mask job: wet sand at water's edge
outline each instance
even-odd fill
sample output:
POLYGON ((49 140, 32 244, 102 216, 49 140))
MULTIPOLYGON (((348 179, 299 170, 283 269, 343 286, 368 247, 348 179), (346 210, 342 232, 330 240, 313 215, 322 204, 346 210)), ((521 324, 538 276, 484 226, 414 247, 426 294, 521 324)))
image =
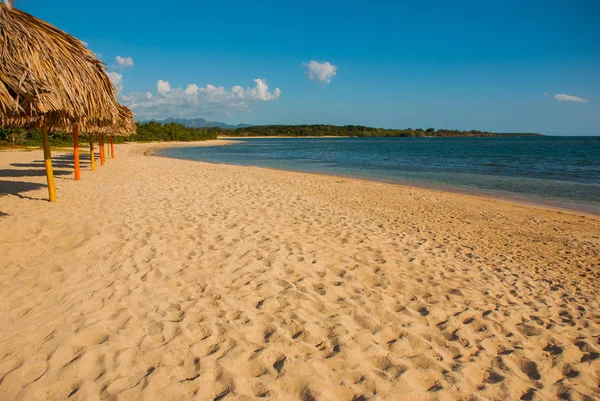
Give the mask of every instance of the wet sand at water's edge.
POLYGON ((54 154, 58 203, 48 203, 41 150, 0 152, 0 400, 6 400, 372 400, 556 400, 591 400, 600 398, 600 217, 470 196, 345 178, 171 159, 146 155, 156 144, 116 145, 116 157, 92 173, 84 153, 82 181, 73 181, 71 154, 54 154))

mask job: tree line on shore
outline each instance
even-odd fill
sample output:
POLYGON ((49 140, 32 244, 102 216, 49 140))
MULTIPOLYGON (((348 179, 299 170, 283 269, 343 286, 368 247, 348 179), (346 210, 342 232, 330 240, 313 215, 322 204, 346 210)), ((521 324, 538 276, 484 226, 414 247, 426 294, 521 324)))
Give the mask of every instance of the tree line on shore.
MULTIPOLYGON (((136 122, 137 132, 129 137, 114 137, 115 143, 132 142, 173 141, 197 141, 215 139, 219 136, 244 137, 254 137, 258 136, 271 137, 275 136, 298 137, 321 137, 325 136, 346 137, 493 137, 516 136, 536 136, 540 134, 526 133, 496 133, 474 130, 465 131, 429 128, 425 129, 387 129, 350 125, 345 126, 323 125, 277 125, 255 126, 233 129, 226 129, 217 127, 199 128, 190 128, 178 123, 163 123, 152 121, 150 122, 136 122)), ((0 129, 0 145, 41 146, 41 133, 38 129, 26 130, 20 129, 0 129)), ((52 132, 50 136, 51 146, 73 146, 72 133, 52 132)), ((85 141, 80 141, 84 145, 85 141)))
POLYGON ((516 136, 537 136, 540 134, 530 133, 497 133, 475 130, 462 131, 458 130, 438 129, 431 128, 423 129, 419 128, 415 129, 410 128, 404 129, 388 129, 351 125, 342 126, 328 125, 269 125, 265 126, 253 126, 228 130, 223 130, 222 136, 239 136, 243 137, 262 136, 283 136, 298 137, 317 136, 364 137, 493 137, 516 136))

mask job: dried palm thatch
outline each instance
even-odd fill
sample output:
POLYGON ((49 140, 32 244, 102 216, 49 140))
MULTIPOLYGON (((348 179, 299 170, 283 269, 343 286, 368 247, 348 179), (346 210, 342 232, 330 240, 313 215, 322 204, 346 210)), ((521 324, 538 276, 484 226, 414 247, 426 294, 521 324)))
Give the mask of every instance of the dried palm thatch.
POLYGON ((85 124, 81 125, 81 133, 97 133, 105 135, 126 136, 135 133, 136 129, 134 118, 134 113, 124 105, 119 104, 117 105, 118 111, 115 124, 104 124, 100 125, 96 124, 85 124))
POLYGON ((118 112, 115 90, 106 73, 106 68, 80 40, 24 12, 0 4, 0 125, 30 125, 36 123, 43 117, 46 125, 61 129, 70 129, 72 123, 78 123, 101 126, 115 124, 118 112))
POLYGON ((136 127, 134 119, 135 115, 129 108, 121 104, 117 103, 117 114, 112 123, 103 122, 99 124, 85 123, 81 124, 82 132, 95 133, 99 133, 107 135, 123 136, 127 136, 136 132, 136 127))
POLYGON ((117 123, 115 129, 114 134, 120 136, 127 136, 132 134, 136 132, 136 127, 134 119, 134 113, 130 109, 123 105, 119 105, 118 108, 119 109, 117 123))

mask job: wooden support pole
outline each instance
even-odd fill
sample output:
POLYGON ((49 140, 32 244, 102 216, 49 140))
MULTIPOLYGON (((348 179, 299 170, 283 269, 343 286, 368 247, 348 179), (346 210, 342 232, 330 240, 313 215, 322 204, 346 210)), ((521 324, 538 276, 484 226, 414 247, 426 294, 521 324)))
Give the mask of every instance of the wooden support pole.
POLYGON ((110 138, 111 157, 114 158, 115 158, 114 147, 114 137, 112 134, 110 137, 110 138))
POLYGON ((93 135, 91 132, 89 135, 90 159, 91 161, 91 170, 94 171, 96 170, 95 160, 94 147, 93 139, 93 135))
POLYGON ((104 156, 102 134, 98 134, 99 150, 99 154, 100 162, 101 166, 104 166, 104 156))
POLYGON ((79 147, 79 141, 78 143, 79 135, 79 127, 76 123, 73 128, 74 153, 74 176, 75 180, 80 180, 80 168, 79 147))
POLYGON ((48 129, 47 125, 42 122, 42 127, 41 125, 43 147, 47 181, 49 194, 49 202, 56 202, 56 190, 54 180, 52 164, 50 147, 48 133, 48 129))
POLYGON ((106 159, 106 152, 105 148, 104 137, 102 133, 102 145, 101 149, 102 153, 102 157, 105 163, 106 159))

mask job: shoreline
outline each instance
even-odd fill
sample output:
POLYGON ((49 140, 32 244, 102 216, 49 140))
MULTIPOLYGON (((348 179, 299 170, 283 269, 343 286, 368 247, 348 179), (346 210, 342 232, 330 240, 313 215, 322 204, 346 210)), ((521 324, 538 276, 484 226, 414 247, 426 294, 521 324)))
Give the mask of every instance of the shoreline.
POLYGON ((243 141, 232 140, 228 140, 219 138, 215 140, 196 141, 184 142, 151 142, 145 143, 150 146, 144 150, 144 155, 156 155, 156 153, 162 149, 170 148, 189 147, 201 147, 226 146, 234 144, 243 141))
MULTIPOLYGON (((591 206, 580 208, 567 202, 531 199, 526 199, 526 196, 521 197, 508 194, 504 195, 482 192, 475 190, 466 190, 450 187, 452 186, 440 186, 415 183, 380 179, 381 180, 349 175, 342 175, 320 172, 311 172, 271 167, 264 167, 253 165, 244 165, 210 161, 179 158, 172 159, 186 160, 203 163, 244 167, 250 167, 278 171, 305 174, 310 174, 350 179, 368 182, 373 182, 397 186, 409 189, 418 189, 450 194, 466 196, 509 203, 517 205, 543 209, 552 210, 559 212, 585 215, 589 217, 600 218, 600 207, 591 206)), ((154 148, 147 155, 169 158, 173 158, 168 156, 163 156, 157 153, 163 149, 182 147, 187 147, 184 142, 175 146, 163 146, 154 148)), ((235 139, 231 141, 222 140, 227 143, 204 144, 199 146, 204 147, 233 145, 242 141, 235 139)), ((198 146, 190 143, 189 147, 198 146)))
POLYGON ((352 138, 349 136, 337 136, 333 135, 323 136, 282 136, 278 135, 276 136, 218 136, 218 139, 232 139, 236 140, 243 139, 288 139, 286 138, 293 139, 314 139, 323 138, 327 139, 338 138, 352 138))

